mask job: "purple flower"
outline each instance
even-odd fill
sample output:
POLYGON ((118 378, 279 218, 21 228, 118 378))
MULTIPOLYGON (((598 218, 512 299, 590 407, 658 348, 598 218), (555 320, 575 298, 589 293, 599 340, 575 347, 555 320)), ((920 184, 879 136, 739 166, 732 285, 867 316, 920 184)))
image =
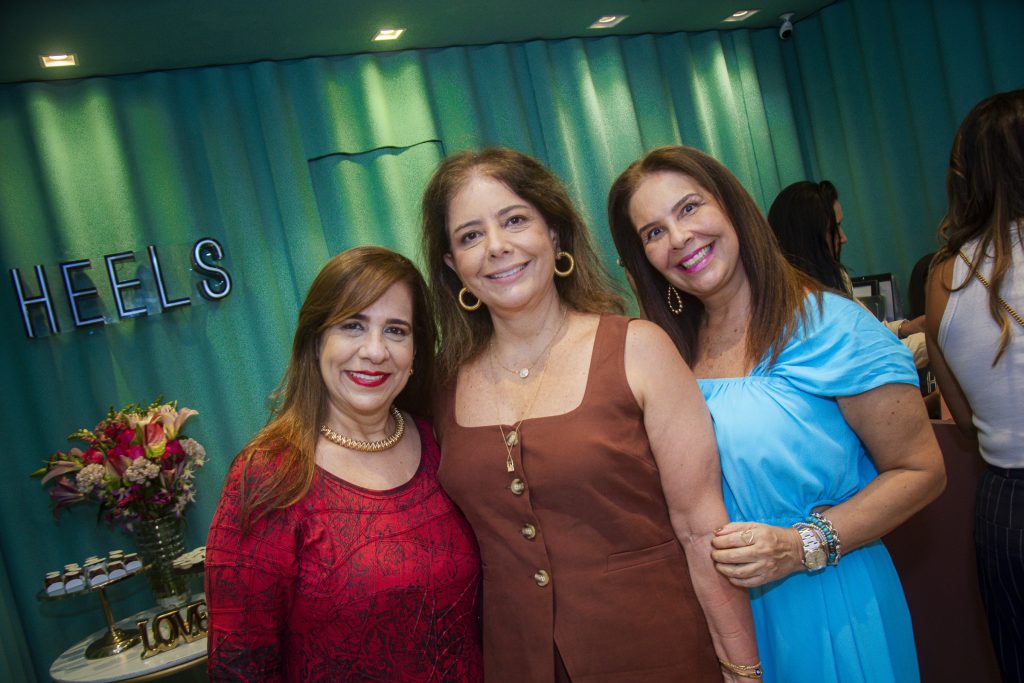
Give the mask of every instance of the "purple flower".
POLYGON ((171 501, 171 496, 169 492, 165 491, 161 491, 154 495, 151 499, 152 504, 157 505, 165 505, 171 501))
POLYGON ((54 516, 58 520, 61 511, 66 508, 85 499, 85 497, 71 482, 66 476, 56 481, 54 486, 50 489, 49 494, 54 507, 54 516))

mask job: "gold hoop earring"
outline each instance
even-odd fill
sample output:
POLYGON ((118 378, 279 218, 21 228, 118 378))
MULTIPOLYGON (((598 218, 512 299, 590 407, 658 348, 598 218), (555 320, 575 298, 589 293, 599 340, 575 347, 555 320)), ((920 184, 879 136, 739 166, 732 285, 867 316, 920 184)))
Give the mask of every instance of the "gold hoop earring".
POLYGON ((666 297, 668 308, 674 315, 678 315, 684 310, 684 304, 680 294, 676 288, 669 283, 666 297))
POLYGON ((458 303, 462 309, 468 312, 472 312, 478 310, 483 303, 477 298, 475 304, 471 305, 466 303, 464 296, 469 292, 468 288, 464 287, 458 292, 458 303))
POLYGON ((570 276, 574 270, 575 266, 574 260, 571 254, 565 251, 559 251, 555 258, 556 263, 554 272, 556 276, 564 278, 570 276), (568 259, 569 263, 567 268, 564 270, 559 270, 557 266, 557 262, 563 258, 568 259))

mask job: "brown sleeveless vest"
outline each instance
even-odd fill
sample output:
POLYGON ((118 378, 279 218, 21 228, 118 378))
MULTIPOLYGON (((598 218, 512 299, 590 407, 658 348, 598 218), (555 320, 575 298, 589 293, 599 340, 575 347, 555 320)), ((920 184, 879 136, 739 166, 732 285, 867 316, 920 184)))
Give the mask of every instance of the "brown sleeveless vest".
POLYGON ((484 577, 483 601, 485 676, 488 682, 541 683, 554 680, 556 646, 574 683, 624 683, 722 680, 702 610, 693 591, 684 554, 672 530, 658 472, 646 435, 642 414, 627 383, 623 358, 628 318, 605 315, 598 326, 586 390, 581 405, 567 414, 524 420, 513 453, 515 472, 506 472, 507 453, 497 426, 463 428, 454 419, 454 382, 440 393, 436 424, 442 446, 441 483, 469 519, 481 548, 484 577))

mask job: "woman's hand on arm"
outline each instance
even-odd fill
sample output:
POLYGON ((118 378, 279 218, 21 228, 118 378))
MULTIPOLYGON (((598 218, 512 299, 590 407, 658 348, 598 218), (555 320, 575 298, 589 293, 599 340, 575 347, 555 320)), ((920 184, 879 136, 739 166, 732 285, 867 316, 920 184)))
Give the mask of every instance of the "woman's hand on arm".
MULTIPOLYGON (((685 552, 694 589, 704 611, 719 659, 743 665, 757 663, 758 657, 748 593, 732 585, 715 570, 710 554, 714 530, 728 522, 722 496, 720 465, 710 415, 692 373, 665 332, 647 321, 632 321, 628 329, 626 348, 626 369, 628 381, 643 412, 646 430, 660 473, 662 485, 674 530, 685 552)), ((750 680, 723 671, 723 680, 750 680)))
POLYGON ((717 570, 731 581, 733 585, 748 588, 763 585, 805 569, 803 562, 803 544, 796 529, 749 522, 732 522, 716 531, 712 544, 714 549, 711 555, 717 570))
POLYGON ((863 442, 879 472, 878 476, 854 496, 824 513, 839 534, 843 554, 883 536, 901 524, 941 493, 946 481, 943 459, 917 387, 909 384, 886 384, 857 395, 837 399, 845 419, 863 442))
POLYGON ((939 386, 942 397, 945 401, 955 422, 961 431, 971 434, 975 431, 973 423, 973 414, 965 395, 947 363, 938 342, 939 330, 948 300, 951 287, 954 257, 932 267, 927 284, 926 297, 926 339, 931 367, 939 386))

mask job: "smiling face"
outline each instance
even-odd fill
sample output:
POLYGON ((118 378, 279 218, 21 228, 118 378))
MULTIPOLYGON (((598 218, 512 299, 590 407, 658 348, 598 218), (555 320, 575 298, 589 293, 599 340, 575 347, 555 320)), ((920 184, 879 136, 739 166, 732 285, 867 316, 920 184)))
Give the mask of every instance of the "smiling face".
POLYGON ((522 310, 556 292, 553 277, 557 237, 537 208, 497 180, 478 173, 470 177, 448 204, 447 227, 451 251, 444 258, 463 284, 493 312, 506 313, 522 310))
POLYGON ((738 288, 748 285, 741 259, 738 236, 729 218, 713 196, 688 176, 674 171, 657 171, 643 177, 629 202, 629 216, 638 233, 648 262, 673 285, 707 303, 710 298, 733 295, 738 288))
POLYGON ((328 398, 327 421, 336 426, 346 425, 355 416, 372 418, 384 415, 407 383, 415 354, 413 339, 413 306, 409 286, 400 280, 394 284, 372 304, 360 312, 333 325, 322 333, 319 344, 319 367, 328 398))

